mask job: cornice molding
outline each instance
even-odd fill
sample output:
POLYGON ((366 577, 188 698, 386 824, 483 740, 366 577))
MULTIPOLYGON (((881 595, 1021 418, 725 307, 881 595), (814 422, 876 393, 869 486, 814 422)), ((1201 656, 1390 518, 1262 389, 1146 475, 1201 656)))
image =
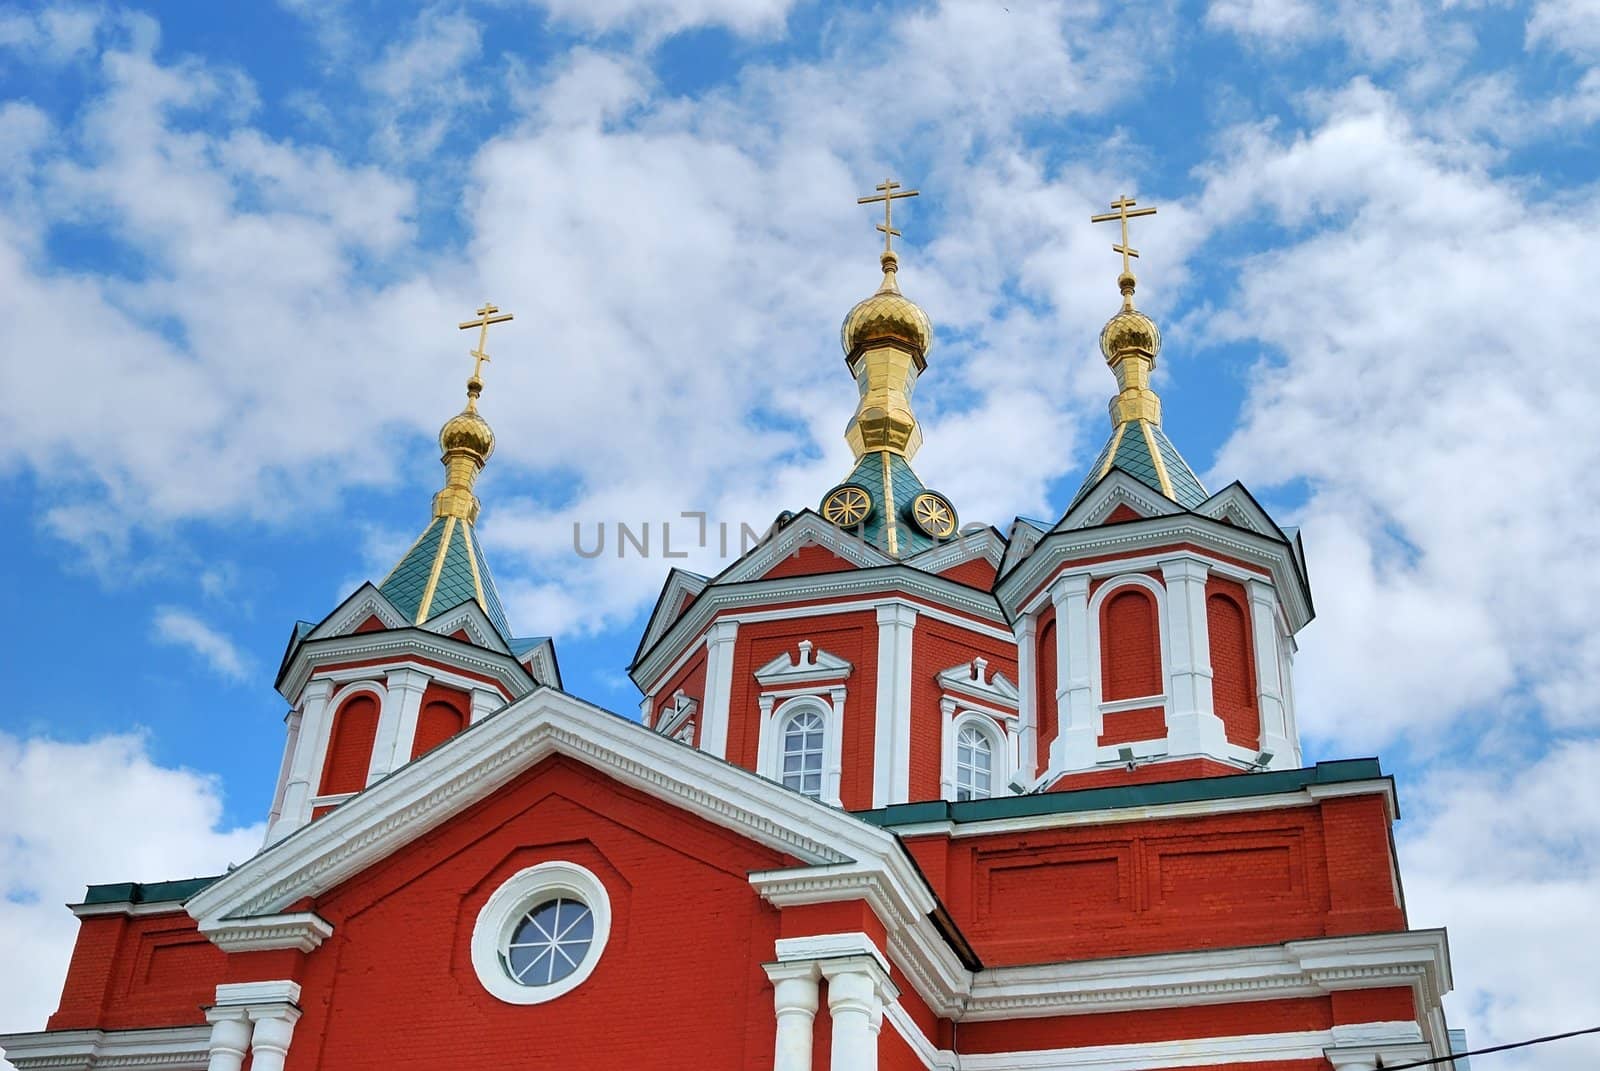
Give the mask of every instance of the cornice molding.
POLYGON ((793 659, 787 651, 780 654, 754 672, 757 681, 765 688, 848 678, 854 666, 843 658, 816 648, 810 640, 801 640, 798 644, 796 655, 793 659))
POLYGON ((86 1030, 0 1035, 0 1044, 6 1060, 19 1071, 82 1071, 125 1068, 146 1071, 202 1071, 208 1066, 210 1026, 113 1031, 86 1030))
POLYGON ((284 914, 246 918, 227 918, 211 920, 202 924, 199 930, 217 946, 228 953, 269 950, 293 950, 310 953, 333 933, 333 925, 312 912, 294 912, 284 914))
MULTIPOLYGON (((302 897, 318 895, 375 863, 511 781, 515 776, 550 755, 562 754, 596 768, 615 780, 810 864, 829 864, 864 858, 905 886, 920 881, 892 834, 737 767, 663 737, 640 724, 549 689, 541 689, 487 717, 414 762, 403 766, 328 814, 268 848, 189 900, 184 908, 206 928, 225 918, 245 918, 279 911, 302 897)), ((931 911, 932 896, 922 889, 931 911)))
POLYGON ((301 691, 320 667, 333 663, 390 659, 398 663, 417 657, 427 657, 494 680, 506 694, 515 697, 525 695, 536 687, 525 668, 510 654, 491 651, 415 626, 396 629, 304 640, 296 646, 279 679, 278 691, 291 703, 295 702, 301 691))

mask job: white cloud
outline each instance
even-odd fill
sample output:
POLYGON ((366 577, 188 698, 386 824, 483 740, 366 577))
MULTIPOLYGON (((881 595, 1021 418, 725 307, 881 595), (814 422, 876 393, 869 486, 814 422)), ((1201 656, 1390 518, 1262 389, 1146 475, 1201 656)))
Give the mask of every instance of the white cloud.
POLYGON ((154 638, 161 643, 186 648, 207 663, 214 672, 227 679, 242 682, 250 676, 250 662, 230 638, 191 612, 173 607, 162 607, 157 610, 153 618, 154 638))
POLYGON ((0 947, 6 948, 6 970, 0 973, 0 1033, 39 1030, 58 1003, 77 923, 62 904, 81 901, 85 884, 125 881, 154 881, 220 873, 230 862, 242 862, 260 848, 263 827, 223 829, 219 786, 214 779, 191 771, 160 766, 149 756, 145 737, 135 734, 109 736, 78 744, 0 733, 0 947))
POLYGON ((1205 19, 1209 26, 1270 43, 1296 42, 1317 35, 1322 29, 1316 5, 1309 0, 1214 0, 1207 9, 1205 19))
POLYGON ((374 137, 382 154, 393 159, 418 160, 433 155, 451 127, 461 121, 461 110, 486 99, 486 71, 469 69, 482 53, 482 28, 463 12, 432 7, 419 14, 406 37, 390 42, 376 62, 362 71, 362 83, 377 95, 378 129, 374 137))
POLYGON ((648 38, 664 37, 688 29, 703 27, 721 27, 741 36, 767 36, 781 31, 795 0, 534 0, 562 24, 592 34, 632 31, 648 38))
POLYGON ((46 7, 35 12, 0 11, 0 47, 12 47, 53 64, 65 63, 88 55, 92 50, 103 19, 103 13, 95 8, 62 5, 46 7))
MULTIPOLYGON (((1508 751, 1488 768, 1442 767, 1402 790, 1402 803, 1410 813, 1397 829, 1410 924, 1417 927, 1448 926, 1457 991, 1448 1003, 1452 1026, 1467 1028, 1469 1044, 1478 1048, 1598 1025, 1593 1015, 1600 1004, 1600 978, 1593 969, 1593 943, 1583 935, 1600 900, 1600 806, 1600 740, 1565 741, 1536 761, 1523 761, 1526 745, 1508 751)), ((1589 1036, 1483 1058, 1499 1071, 1586 1071, 1600 1064, 1600 1039, 1589 1036)))
POLYGON ((1600 58, 1600 7, 1591 0, 1540 0, 1534 6, 1527 23, 1526 37, 1529 47, 1542 46, 1569 53, 1578 58, 1600 58))

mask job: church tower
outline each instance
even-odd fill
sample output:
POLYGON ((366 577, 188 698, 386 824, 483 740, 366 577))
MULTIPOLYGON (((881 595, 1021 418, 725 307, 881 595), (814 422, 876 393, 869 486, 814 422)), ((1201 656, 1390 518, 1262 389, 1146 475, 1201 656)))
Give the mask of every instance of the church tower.
POLYGON ((290 705, 286 748, 269 820, 268 843, 275 843, 497 709, 542 684, 560 685, 553 644, 547 637, 517 638, 511 631, 475 528, 481 507, 474 485, 495 449, 494 431, 479 411, 488 327, 513 318, 487 302, 462 328, 480 331, 464 409, 443 424, 438 439, 445 484, 433 499, 431 520, 388 575, 376 586, 366 583, 319 623, 296 625, 278 675, 277 688, 290 705))

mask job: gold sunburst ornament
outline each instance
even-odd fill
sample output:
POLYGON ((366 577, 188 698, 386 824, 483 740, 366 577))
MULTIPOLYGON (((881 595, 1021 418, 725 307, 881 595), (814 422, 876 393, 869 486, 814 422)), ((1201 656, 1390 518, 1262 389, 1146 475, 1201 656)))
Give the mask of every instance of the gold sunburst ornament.
POLYGON ((957 516, 954 507, 946 498, 934 492, 924 492, 917 495, 912 503, 912 517, 919 528, 927 535, 936 539, 948 538, 955 533, 957 526, 957 516))
POLYGON ((854 485, 844 485, 831 492, 824 501, 822 509, 824 518, 837 526, 844 528, 852 528, 862 523, 871 511, 871 496, 865 489, 854 485))

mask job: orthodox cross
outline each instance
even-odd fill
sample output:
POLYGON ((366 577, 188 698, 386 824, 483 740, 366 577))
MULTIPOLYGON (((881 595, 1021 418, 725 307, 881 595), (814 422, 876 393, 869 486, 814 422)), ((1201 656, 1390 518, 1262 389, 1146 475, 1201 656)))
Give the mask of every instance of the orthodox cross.
POLYGON ((1091 222, 1095 223, 1120 220, 1121 226, 1121 243, 1112 245, 1113 250, 1123 255, 1123 275, 1131 274, 1131 258, 1140 256, 1138 252, 1129 245, 1128 220, 1132 218, 1156 214, 1157 209, 1153 207, 1140 208, 1133 211, 1129 211, 1137 202, 1123 194, 1118 200, 1111 202, 1110 207, 1116 211, 1091 216, 1091 222))
POLYGON ((920 191, 916 190, 904 191, 900 189, 900 184, 887 177, 884 182, 874 188, 880 192, 876 195, 858 198, 858 204, 883 203, 885 212, 884 222, 875 228, 885 234, 885 254, 892 252, 892 237, 901 236, 901 232, 892 226, 892 200, 918 196, 920 191))
POLYGON ((465 330, 476 327, 481 329, 477 347, 468 354, 476 360, 472 377, 479 381, 482 363, 491 359, 485 350, 488 329, 490 325, 509 321, 514 318, 512 313, 503 313, 492 303, 487 301, 476 312, 479 318, 460 323, 458 328, 465 330))

